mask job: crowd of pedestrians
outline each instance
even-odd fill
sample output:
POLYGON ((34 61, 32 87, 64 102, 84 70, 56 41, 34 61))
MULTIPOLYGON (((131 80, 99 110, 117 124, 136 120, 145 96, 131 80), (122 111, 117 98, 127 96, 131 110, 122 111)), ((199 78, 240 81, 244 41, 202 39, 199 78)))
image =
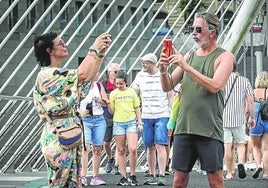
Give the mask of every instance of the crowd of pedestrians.
POLYGON ((105 181, 99 175, 102 149, 104 148, 107 159, 105 169, 106 173, 120 174, 117 185, 122 186, 128 185, 137 186, 142 184, 166 186, 165 177, 169 172, 169 163, 171 159, 173 176, 173 187, 187 187, 189 180, 189 175, 197 161, 200 165, 200 170, 204 171, 207 176, 210 187, 224 187, 224 180, 232 180, 235 172, 235 155, 238 155, 238 177, 242 179, 246 177, 246 145, 252 141, 253 153, 253 159, 257 165, 252 177, 257 179, 263 170, 263 179, 268 179, 268 121, 260 118, 259 107, 262 101, 267 99, 268 73, 262 72, 256 76, 254 91, 247 79, 237 73, 234 55, 220 47, 217 43, 217 39, 220 29, 220 23, 218 18, 214 13, 196 13, 192 28, 192 33, 197 49, 189 51, 184 57, 173 45, 171 55, 164 54, 164 48, 159 56, 159 61, 155 54, 149 53, 139 59, 142 65, 142 70, 138 72, 133 82, 129 83, 127 73, 120 70, 120 65, 112 62, 107 68, 107 79, 100 81, 98 72, 104 55, 111 42, 110 35, 105 33, 97 37, 87 56, 77 70, 73 69, 67 70, 60 67, 63 60, 68 54, 67 47, 57 34, 46 34, 38 37, 35 41, 35 54, 42 68, 37 78, 36 88, 34 92, 35 103, 40 116, 44 120, 44 115, 39 108, 38 101, 47 109, 47 113, 52 117, 52 123, 47 122, 41 137, 42 152, 45 157, 48 170, 49 186, 72 187, 88 186, 87 174, 89 158, 92 158, 92 177, 89 185, 106 185, 105 181), (78 147, 65 150, 59 147, 55 133, 53 123, 65 126, 80 119, 71 114, 76 100, 80 102, 76 107, 81 117, 83 126, 85 147, 78 147), (149 178, 144 182, 139 182, 136 176, 137 155, 139 134, 141 135, 145 150, 149 178), (167 128, 174 96, 174 88, 179 84, 181 85, 179 110, 174 131, 170 134, 167 128), (170 142, 173 138, 173 154, 170 160, 170 142), (130 170, 127 174, 127 153, 129 153, 129 162, 130 170), (170 64, 177 65, 173 71, 169 72, 170 64), (61 165, 56 162, 57 156, 61 158, 61 165), (224 163, 227 170, 225 176, 223 172, 224 163), (54 85, 50 86, 49 77, 54 85), (249 137, 245 132, 249 128, 249 137), (52 87, 60 89, 55 92, 52 87), (115 147, 111 148, 114 140, 115 147), (55 79, 54 74, 59 74, 55 79))

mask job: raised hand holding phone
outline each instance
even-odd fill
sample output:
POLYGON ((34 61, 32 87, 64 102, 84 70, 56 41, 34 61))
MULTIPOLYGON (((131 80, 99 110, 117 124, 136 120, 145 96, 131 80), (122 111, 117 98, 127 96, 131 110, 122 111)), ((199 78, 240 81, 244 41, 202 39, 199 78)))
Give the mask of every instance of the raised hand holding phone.
POLYGON ((172 39, 164 39, 163 42, 164 49, 164 53, 168 56, 170 56, 172 53, 172 39))

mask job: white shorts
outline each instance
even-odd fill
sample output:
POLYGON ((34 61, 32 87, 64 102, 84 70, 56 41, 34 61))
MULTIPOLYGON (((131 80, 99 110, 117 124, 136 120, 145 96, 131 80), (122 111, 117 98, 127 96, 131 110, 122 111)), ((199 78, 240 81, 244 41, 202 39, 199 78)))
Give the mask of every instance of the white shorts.
POLYGON ((246 143, 248 141, 248 137, 245 132, 245 125, 240 125, 242 126, 234 127, 223 127, 224 133, 224 143, 232 143, 234 140, 234 143, 246 143))

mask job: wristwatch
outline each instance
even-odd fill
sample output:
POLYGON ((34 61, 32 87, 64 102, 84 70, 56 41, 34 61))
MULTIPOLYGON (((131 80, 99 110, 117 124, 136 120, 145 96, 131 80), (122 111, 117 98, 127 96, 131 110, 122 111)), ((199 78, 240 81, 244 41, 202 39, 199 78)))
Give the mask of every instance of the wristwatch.
POLYGON ((99 58, 102 58, 106 55, 101 53, 100 53, 98 48, 97 48, 93 46, 92 45, 89 49, 89 51, 94 51, 99 58))

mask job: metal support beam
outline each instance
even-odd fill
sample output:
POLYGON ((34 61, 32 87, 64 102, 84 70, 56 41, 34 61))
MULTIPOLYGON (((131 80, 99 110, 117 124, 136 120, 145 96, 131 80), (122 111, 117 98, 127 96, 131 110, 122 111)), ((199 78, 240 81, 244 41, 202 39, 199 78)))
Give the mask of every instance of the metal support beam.
POLYGON ((246 36, 246 35, 250 29, 256 16, 259 12, 265 1, 266 0, 245 0, 234 22, 223 43, 223 47, 227 50, 235 54, 235 56, 238 52, 246 36))

